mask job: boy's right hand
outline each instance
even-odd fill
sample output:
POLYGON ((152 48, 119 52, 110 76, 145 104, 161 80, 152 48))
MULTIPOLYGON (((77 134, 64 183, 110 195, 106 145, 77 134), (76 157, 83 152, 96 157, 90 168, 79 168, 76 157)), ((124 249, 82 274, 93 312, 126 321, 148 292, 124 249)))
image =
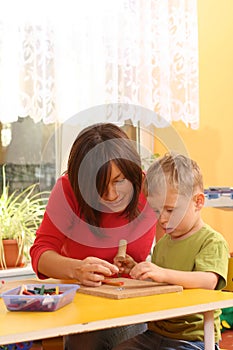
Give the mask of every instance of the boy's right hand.
POLYGON ((137 264, 132 257, 127 254, 126 255, 124 259, 120 258, 120 259, 116 256, 114 259, 113 263, 118 267, 120 275, 121 274, 129 274, 133 267, 137 264))

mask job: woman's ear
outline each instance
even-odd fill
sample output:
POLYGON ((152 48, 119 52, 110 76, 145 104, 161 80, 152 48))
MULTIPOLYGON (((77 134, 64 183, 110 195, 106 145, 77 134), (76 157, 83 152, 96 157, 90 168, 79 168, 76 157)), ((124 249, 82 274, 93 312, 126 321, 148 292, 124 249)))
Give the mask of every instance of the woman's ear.
POLYGON ((148 197, 148 193, 146 185, 145 187, 143 183, 142 191, 145 197, 148 197))
POLYGON ((144 174, 143 173, 142 182, 142 190, 143 194, 147 197, 148 195, 148 191, 146 178, 144 174))
POLYGON ((202 209, 204 205, 205 201, 205 197, 204 193, 200 192, 201 193, 197 193, 194 197, 195 205, 198 210, 202 209))

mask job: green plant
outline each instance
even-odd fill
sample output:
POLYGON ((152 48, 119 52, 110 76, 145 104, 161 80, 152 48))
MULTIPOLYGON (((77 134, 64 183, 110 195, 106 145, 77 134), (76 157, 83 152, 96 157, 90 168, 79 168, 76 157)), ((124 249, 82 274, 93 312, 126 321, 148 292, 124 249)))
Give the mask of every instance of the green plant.
POLYGON ((153 153, 155 154, 151 154, 147 156, 142 157, 142 166, 143 170, 147 170, 150 165, 154 162, 156 158, 160 157, 160 154, 158 153, 153 153))
POLYGON ((40 192, 38 189, 39 184, 33 184, 21 191, 17 190, 10 194, 9 191, 9 185, 6 180, 5 165, 2 165, 2 193, 0 199, 0 264, 2 268, 7 268, 6 264, 3 244, 3 240, 10 239, 16 239, 18 244, 18 252, 19 250, 18 260, 23 253, 27 260, 29 256, 29 249, 35 238, 36 231, 41 222, 48 199, 49 192, 47 191, 40 192))

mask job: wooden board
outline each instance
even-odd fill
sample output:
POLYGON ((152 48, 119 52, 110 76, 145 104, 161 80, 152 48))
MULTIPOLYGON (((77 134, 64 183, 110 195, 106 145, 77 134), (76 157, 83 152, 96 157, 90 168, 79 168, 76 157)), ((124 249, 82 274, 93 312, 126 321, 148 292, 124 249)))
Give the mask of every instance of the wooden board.
POLYGON ((183 290, 183 286, 165 284, 147 281, 143 281, 124 278, 116 278, 111 281, 119 281, 124 282, 123 286, 102 285, 98 287, 89 287, 81 286, 78 292, 80 293, 87 294, 115 299, 120 299, 136 297, 167 293, 176 292, 180 292, 183 290))

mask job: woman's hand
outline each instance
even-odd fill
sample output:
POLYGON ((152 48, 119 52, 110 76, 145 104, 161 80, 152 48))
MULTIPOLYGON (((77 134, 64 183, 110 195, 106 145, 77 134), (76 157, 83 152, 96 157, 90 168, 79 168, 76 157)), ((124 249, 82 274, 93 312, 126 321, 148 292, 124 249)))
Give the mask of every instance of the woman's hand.
POLYGON ((54 251, 50 250, 43 253, 40 258, 38 264, 38 271, 42 274, 49 277, 64 280, 76 280, 82 284, 88 286, 100 286, 102 281, 105 277, 109 277, 119 272, 118 267, 104 260, 94 257, 88 257, 82 260, 75 259, 63 256, 54 251))
POLYGON ((118 258, 118 256, 115 257, 113 263, 118 267, 120 275, 121 274, 129 274, 132 268, 137 264, 132 257, 126 254, 125 258, 123 260, 122 257, 118 258))
POLYGON ((74 278, 78 280, 81 284, 88 286, 100 286, 102 281, 105 277, 109 277, 114 274, 118 273, 119 271, 118 267, 104 260, 94 257, 88 257, 81 261, 77 261, 77 266, 74 271, 74 278))

